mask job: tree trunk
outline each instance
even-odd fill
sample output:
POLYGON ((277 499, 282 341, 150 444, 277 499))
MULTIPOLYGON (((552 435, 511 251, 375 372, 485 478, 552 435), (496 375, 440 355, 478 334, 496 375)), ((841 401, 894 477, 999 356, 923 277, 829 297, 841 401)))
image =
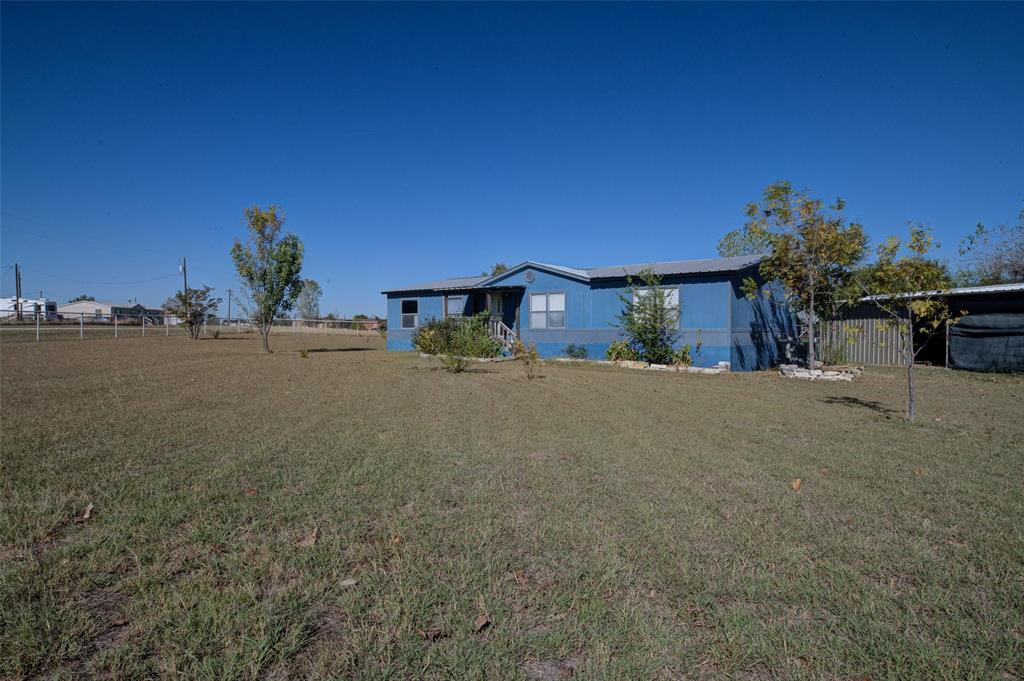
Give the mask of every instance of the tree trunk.
POLYGON ((913 314, 908 308, 908 317, 905 344, 906 344, 907 375, 908 385, 908 392, 907 415, 908 422, 914 422, 916 414, 916 405, 914 375, 913 371, 915 354, 913 344, 914 337, 913 314))
POLYGON ((814 293, 812 289, 809 300, 808 321, 809 338, 808 349, 808 369, 815 369, 815 330, 816 326, 814 308, 814 293))
POLYGON ((263 352, 269 354, 270 352, 269 343, 269 339, 270 325, 260 325, 260 331, 262 338, 263 352))

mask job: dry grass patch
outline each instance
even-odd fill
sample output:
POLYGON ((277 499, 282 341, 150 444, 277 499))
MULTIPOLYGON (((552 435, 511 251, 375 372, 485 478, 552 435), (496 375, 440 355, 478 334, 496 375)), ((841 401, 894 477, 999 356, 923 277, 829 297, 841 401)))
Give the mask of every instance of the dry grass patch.
POLYGON ((260 355, 258 337, 224 334, 219 339, 143 338, 35 344, 0 342, 2 421, 0 513, 0 677, 370 678, 1011 678, 1024 674, 1024 492, 1024 379, 922 370, 919 424, 902 422, 901 375, 876 369, 854 384, 804 383, 765 374, 711 376, 625 371, 570 363, 547 363, 538 382, 507 362, 452 376, 414 355, 384 353, 377 338, 272 336, 273 355, 260 355))

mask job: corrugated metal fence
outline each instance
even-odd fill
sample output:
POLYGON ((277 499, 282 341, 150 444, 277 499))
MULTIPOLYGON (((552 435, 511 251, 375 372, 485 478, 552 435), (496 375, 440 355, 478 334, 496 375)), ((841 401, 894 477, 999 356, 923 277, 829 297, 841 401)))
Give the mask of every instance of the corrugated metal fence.
POLYGON ((844 362, 856 364, 883 365, 898 365, 903 363, 899 330, 892 320, 879 311, 868 306, 859 306, 848 311, 844 319, 825 322, 822 326, 823 348, 827 346, 840 355, 844 362))

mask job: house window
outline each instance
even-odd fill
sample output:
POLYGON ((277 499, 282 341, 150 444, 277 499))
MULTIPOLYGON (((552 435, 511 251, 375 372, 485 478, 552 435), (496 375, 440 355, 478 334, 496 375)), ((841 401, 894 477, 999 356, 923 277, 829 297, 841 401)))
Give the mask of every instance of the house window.
POLYGON ((565 294, 561 292, 555 293, 536 293, 530 295, 530 328, 535 329, 558 328, 565 328, 565 294))
POLYGON ((401 324, 402 328, 414 328, 417 326, 418 312, 418 300, 414 299, 410 300, 401 300, 401 324))
POLYGON ((465 296, 458 295, 456 296, 446 296, 445 301, 445 309, 448 317, 459 317, 463 316, 465 307, 465 296))
MULTIPOLYGON (((679 287, 661 287, 665 294, 665 299, 667 306, 674 309, 676 321, 679 322, 679 287)), ((640 288, 635 291, 634 299, 634 303, 638 303, 640 299, 651 292, 652 288, 640 288)))

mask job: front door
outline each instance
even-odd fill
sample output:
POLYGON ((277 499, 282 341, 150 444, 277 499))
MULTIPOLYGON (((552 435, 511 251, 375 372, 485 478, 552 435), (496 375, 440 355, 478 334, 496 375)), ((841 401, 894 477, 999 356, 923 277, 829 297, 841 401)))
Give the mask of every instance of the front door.
POLYGON ((502 319, 503 315, 503 303, 504 293, 500 292, 487 294, 487 308, 490 314, 491 318, 502 319))

